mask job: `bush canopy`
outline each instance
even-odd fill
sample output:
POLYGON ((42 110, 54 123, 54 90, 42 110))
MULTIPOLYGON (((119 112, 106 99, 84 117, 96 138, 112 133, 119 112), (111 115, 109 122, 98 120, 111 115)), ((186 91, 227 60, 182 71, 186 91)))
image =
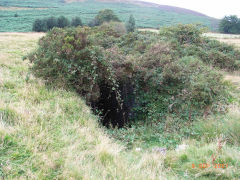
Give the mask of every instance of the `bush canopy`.
POLYGON ((219 30, 221 33, 234 34, 240 34, 240 20, 236 15, 233 15, 229 16, 225 16, 220 22, 219 26, 219 30))
POLYGON ((155 121, 164 120, 168 112, 185 120, 193 120, 209 111, 222 111, 224 106, 227 102, 229 95, 226 91, 227 87, 221 74, 214 69, 225 69, 229 71, 239 69, 240 56, 240 52, 233 47, 201 36, 203 29, 195 25, 180 25, 173 27, 162 29, 160 33, 140 32, 127 33, 116 23, 112 23, 92 28, 86 27, 82 27, 62 29, 56 28, 48 32, 46 36, 40 39, 38 49, 27 56, 33 64, 32 69, 34 74, 45 79, 49 83, 70 88, 74 88, 81 96, 85 97, 88 104, 102 112, 103 121, 106 126, 110 124, 121 127, 127 122, 141 121, 155 121), (122 116, 121 120, 114 120, 119 112, 118 117, 122 116), (108 106, 105 104, 112 103, 108 106))

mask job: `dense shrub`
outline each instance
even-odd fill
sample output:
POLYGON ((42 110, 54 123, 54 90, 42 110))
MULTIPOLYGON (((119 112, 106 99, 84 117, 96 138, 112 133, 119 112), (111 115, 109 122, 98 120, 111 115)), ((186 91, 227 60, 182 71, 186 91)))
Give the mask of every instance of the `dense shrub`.
POLYGON ((53 28, 58 26, 57 19, 58 18, 56 18, 52 16, 53 17, 48 18, 45 20, 47 25, 47 30, 51 30, 53 28))
POLYGON ((145 118, 158 120, 163 118, 168 112, 170 112, 187 119, 192 120, 192 114, 202 114, 206 108, 217 102, 226 102, 226 90, 223 81, 222 76, 213 69, 208 67, 196 58, 190 56, 186 56, 180 59, 176 57, 174 52, 170 52, 172 51, 169 45, 163 42, 156 43, 142 57, 140 65, 140 69, 141 74, 138 81, 138 92, 141 92, 137 95, 138 99, 135 101, 141 105, 137 107, 137 114, 145 118))
POLYGON ((134 32, 136 27, 135 26, 135 20, 133 16, 134 15, 130 15, 129 19, 126 24, 127 33, 128 32, 134 32))
POLYGON ((32 30, 36 32, 45 32, 50 30, 54 28, 55 27, 63 28, 65 27, 72 26, 74 27, 81 26, 83 25, 81 19, 78 17, 73 18, 71 22, 65 17, 63 16, 59 16, 61 17, 56 18, 52 16, 52 17, 41 19, 37 19, 34 21, 32 30))
POLYGON ((160 36, 161 36, 172 39, 174 38, 175 39, 182 45, 183 44, 196 44, 200 43, 202 39, 201 36, 203 32, 205 32, 206 29, 199 25, 189 24, 191 25, 186 25, 178 24, 180 25, 164 28, 162 28, 160 32, 160 36))
POLYGON ((120 37, 118 45, 125 54, 132 54, 135 56, 139 54, 143 54, 153 42, 156 42, 158 38, 158 35, 154 33, 148 32, 134 32, 132 33, 128 33, 120 37))
POLYGON ((89 25, 90 27, 102 25, 105 22, 112 22, 110 21, 116 22, 120 22, 119 18, 115 15, 113 11, 109 9, 105 9, 100 11, 99 11, 97 15, 93 20, 89 22, 89 25))
POLYGON ((78 93, 86 97, 88 101, 92 101, 99 96, 99 89, 98 84, 104 80, 108 81, 111 75, 109 71, 108 64, 104 55, 103 49, 99 46, 95 46, 93 40, 88 36, 91 34, 91 30, 89 28, 75 29, 71 28, 66 30, 55 28, 39 41, 40 48, 33 54, 29 55, 30 61, 35 62, 32 68, 36 75, 43 77, 51 83, 53 82, 57 82, 74 87, 78 93))
POLYGON ((81 19, 79 18, 81 17, 76 17, 74 18, 73 18, 71 22, 71 26, 75 27, 80 26, 84 25, 83 24, 81 19))
POLYGON ((221 33, 234 34, 240 34, 240 19, 235 15, 229 15, 231 16, 226 16, 222 19, 221 20, 219 24, 219 30, 221 33))
POLYGON ((33 24, 32 30, 36 32, 43 32, 47 31, 47 25, 45 20, 37 19, 36 19, 33 24))
POLYGON ((225 44, 215 40, 211 40, 205 37, 203 37, 202 33, 205 32, 205 29, 198 25, 179 25, 173 27, 165 28, 160 31, 160 38, 166 41, 171 42, 173 49, 177 51, 180 57, 189 56, 193 56, 201 60, 207 64, 223 69, 230 71, 236 70, 240 68, 240 51, 236 50, 232 45, 225 44))
POLYGON ((60 16, 57 20, 57 27, 62 28, 66 27, 70 25, 70 21, 65 17, 64 16, 60 16))
POLYGON ((104 124, 108 124, 113 119, 117 121, 122 120, 123 123, 114 123, 114 125, 122 126, 130 120, 164 121, 165 117, 170 113, 183 119, 188 120, 194 120, 196 116, 203 115, 206 111, 214 111, 226 103, 228 96, 222 75, 218 73, 212 66, 208 66, 209 60, 211 65, 225 69, 233 69, 233 64, 236 64, 236 60, 232 61, 233 56, 238 58, 240 53, 230 46, 225 45, 206 39, 201 36, 201 30, 192 25, 188 26, 180 26, 171 28, 171 31, 158 34, 147 32, 142 32, 126 33, 121 24, 111 22, 97 27, 91 28, 84 27, 61 29, 55 28, 39 41, 39 46, 37 50, 29 55, 28 57, 33 63, 32 69, 35 75, 42 77, 50 83, 74 88, 81 96, 85 97, 88 103, 102 112, 102 115, 105 119, 104 124))

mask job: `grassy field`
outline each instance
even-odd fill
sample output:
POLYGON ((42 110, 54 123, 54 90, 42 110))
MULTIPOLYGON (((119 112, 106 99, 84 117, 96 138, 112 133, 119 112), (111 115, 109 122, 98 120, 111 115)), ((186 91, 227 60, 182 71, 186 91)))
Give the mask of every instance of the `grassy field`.
POLYGON ((211 38, 216 39, 222 42, 235 45, 236 47, 240 48, 240 35, 228 34, 212 33, 209 33, 205 34, 206 36, 211 38))
POLYGON ((112 9, 119 16, 122 21, 125 21, 129 18, 130 14, 133 14, 136 20, 137 26, 142 27, 146 27, 157 28, 161 26, 167 26, 176 24, 181 23, 201 23, 211 28, 217 24, 217 20, 206 16, 199 16, 192 14, 183 13, 179 13, 172 11, 168 11, 160 9, 154 7, 140 6, 133 4, 121 3, 125 1, 121 1, 120 3, 109 3, 90 0, 82 2, 65 3, 64 1, 60 0, 43 1, 35 0, 26 0, 22 1, 14 0, 4 0, 0 2, 0 32, 28 32, 32 30, 32 25, 35 19, 39 18, 43 18, 53 16, 58 16, 63 15, 69 18, 69 19, 76 16, 80 16, 84 23, 88 23, 96 15, 98 11, 107 8, 112 9), (19 17, 14 17, 16 13, 19 17))
MULTIPOLYGON (((115 140, 106 133, 105 129, 99 126, 96 117, 77 94, 45 85, 43 81, 32 76, 28 69, 31 64, 27 61, 22 61, 22 56, 35 49, 37 40, 45 34, 33 33, 0 33, 0 179, 107 179, 127 179, 131 180, 148 179, 240 179, 240 111, 239 104, 240 94, 239 89, 235 88, 232 103, 227 114, 211 115, 194 123, 191 129, 194 134, 189 137, 182 138, 179 148, 170 150, 163 154, 146 147, 146 143, 139 141, 134 141, 131 149, 127 149, 123 142, 115 140), (213 161, 217 164, 225 164, 228 168, 214 168, 213 161), (204 163, 208 164, 207 169, 198 166, 204 163)), ((240 73, 230 74, 225 73, 227 80, 233 81, 236 87, 240 88, 240 73)), ((139 133, 145 133, 151 138, 154 132, 149 129, 139 129, 139 133)), ((131 133, 134 129, 129 129, 127 133, 131 133)))

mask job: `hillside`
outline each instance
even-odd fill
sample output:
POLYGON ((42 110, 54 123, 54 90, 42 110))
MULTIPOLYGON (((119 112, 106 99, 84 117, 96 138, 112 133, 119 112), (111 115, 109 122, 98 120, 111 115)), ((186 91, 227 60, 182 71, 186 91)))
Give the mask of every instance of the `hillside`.
POLYGON ((218 20, 207 16, 198 12, 193 11, 186 9, 169 6, 158 5, 151 3, 137 1, 109 0, 81 0, 76 2, 75 0, 53 0, 49 1, 27 0, 22 1, 14 0, 4 0, 0 2, 0 32, 27 32, 31 31, 33 21, 37 18, 42 18, 52 16, 57 16, 64 15, 69 18, 76 16, 80 16, 82 18, 83 22, 87 24, 97 13, 99 10, 107 8, 112 9, 119 16, 122 21, 126 21, 131 13, 136 19, 137 26, 144 28, 158 28, 162 26, 167 26, 180 23, 188 24, 189 23, 201 23, 207 26, 212 30, 216 30, 218 20))

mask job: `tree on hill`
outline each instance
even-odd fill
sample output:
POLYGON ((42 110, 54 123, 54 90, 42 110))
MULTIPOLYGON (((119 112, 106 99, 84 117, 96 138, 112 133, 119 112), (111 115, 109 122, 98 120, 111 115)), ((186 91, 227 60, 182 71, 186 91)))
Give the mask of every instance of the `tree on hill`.
POLYGON ((135 20, 133 16, 134 15, 130 15, 128 22, 127 21, 126 26, 127 32, 134 32, 135 30, 135 20))
POLYGON ((104 23, 104 22, 108 22, 112 21, 117 22, 121 22, 117 16, 112 10, 108 9, 104 9, 104 10, 99 11, 98 15, 89 23, 89 26, 98 26, 104 23))
POLYGON ((48 31, 49 30, 51 30, 53 28, 58 26, 58 23, 56 18, 52 16, 53 17, 49 17, 46 21, 48 31))
POLYGON ((71 26, 77 27, 78 26, 82 26, 83 25, 81 19, 78 17, 74 17, 76 18, 73 18, 71 22, 71 26))
POLYGON ((240 32, 240 20, 236 15, 232 15, 230 16, 225 16, 220 22, 219 27, 219 31, 223 33, 234 34, 239 34, 240 32))
POLYGON ((59 28, 63 28, 69 26, 70 24, 69 20, 65 17, 64 16, 60 16, 57 20, 57 23, 59 28))
POLYGON ((47 30, 47 25, 45 20, 37 19, 36 19, 33 24, 33 26, 32 30, 36 32, 46 32, 47 30))

